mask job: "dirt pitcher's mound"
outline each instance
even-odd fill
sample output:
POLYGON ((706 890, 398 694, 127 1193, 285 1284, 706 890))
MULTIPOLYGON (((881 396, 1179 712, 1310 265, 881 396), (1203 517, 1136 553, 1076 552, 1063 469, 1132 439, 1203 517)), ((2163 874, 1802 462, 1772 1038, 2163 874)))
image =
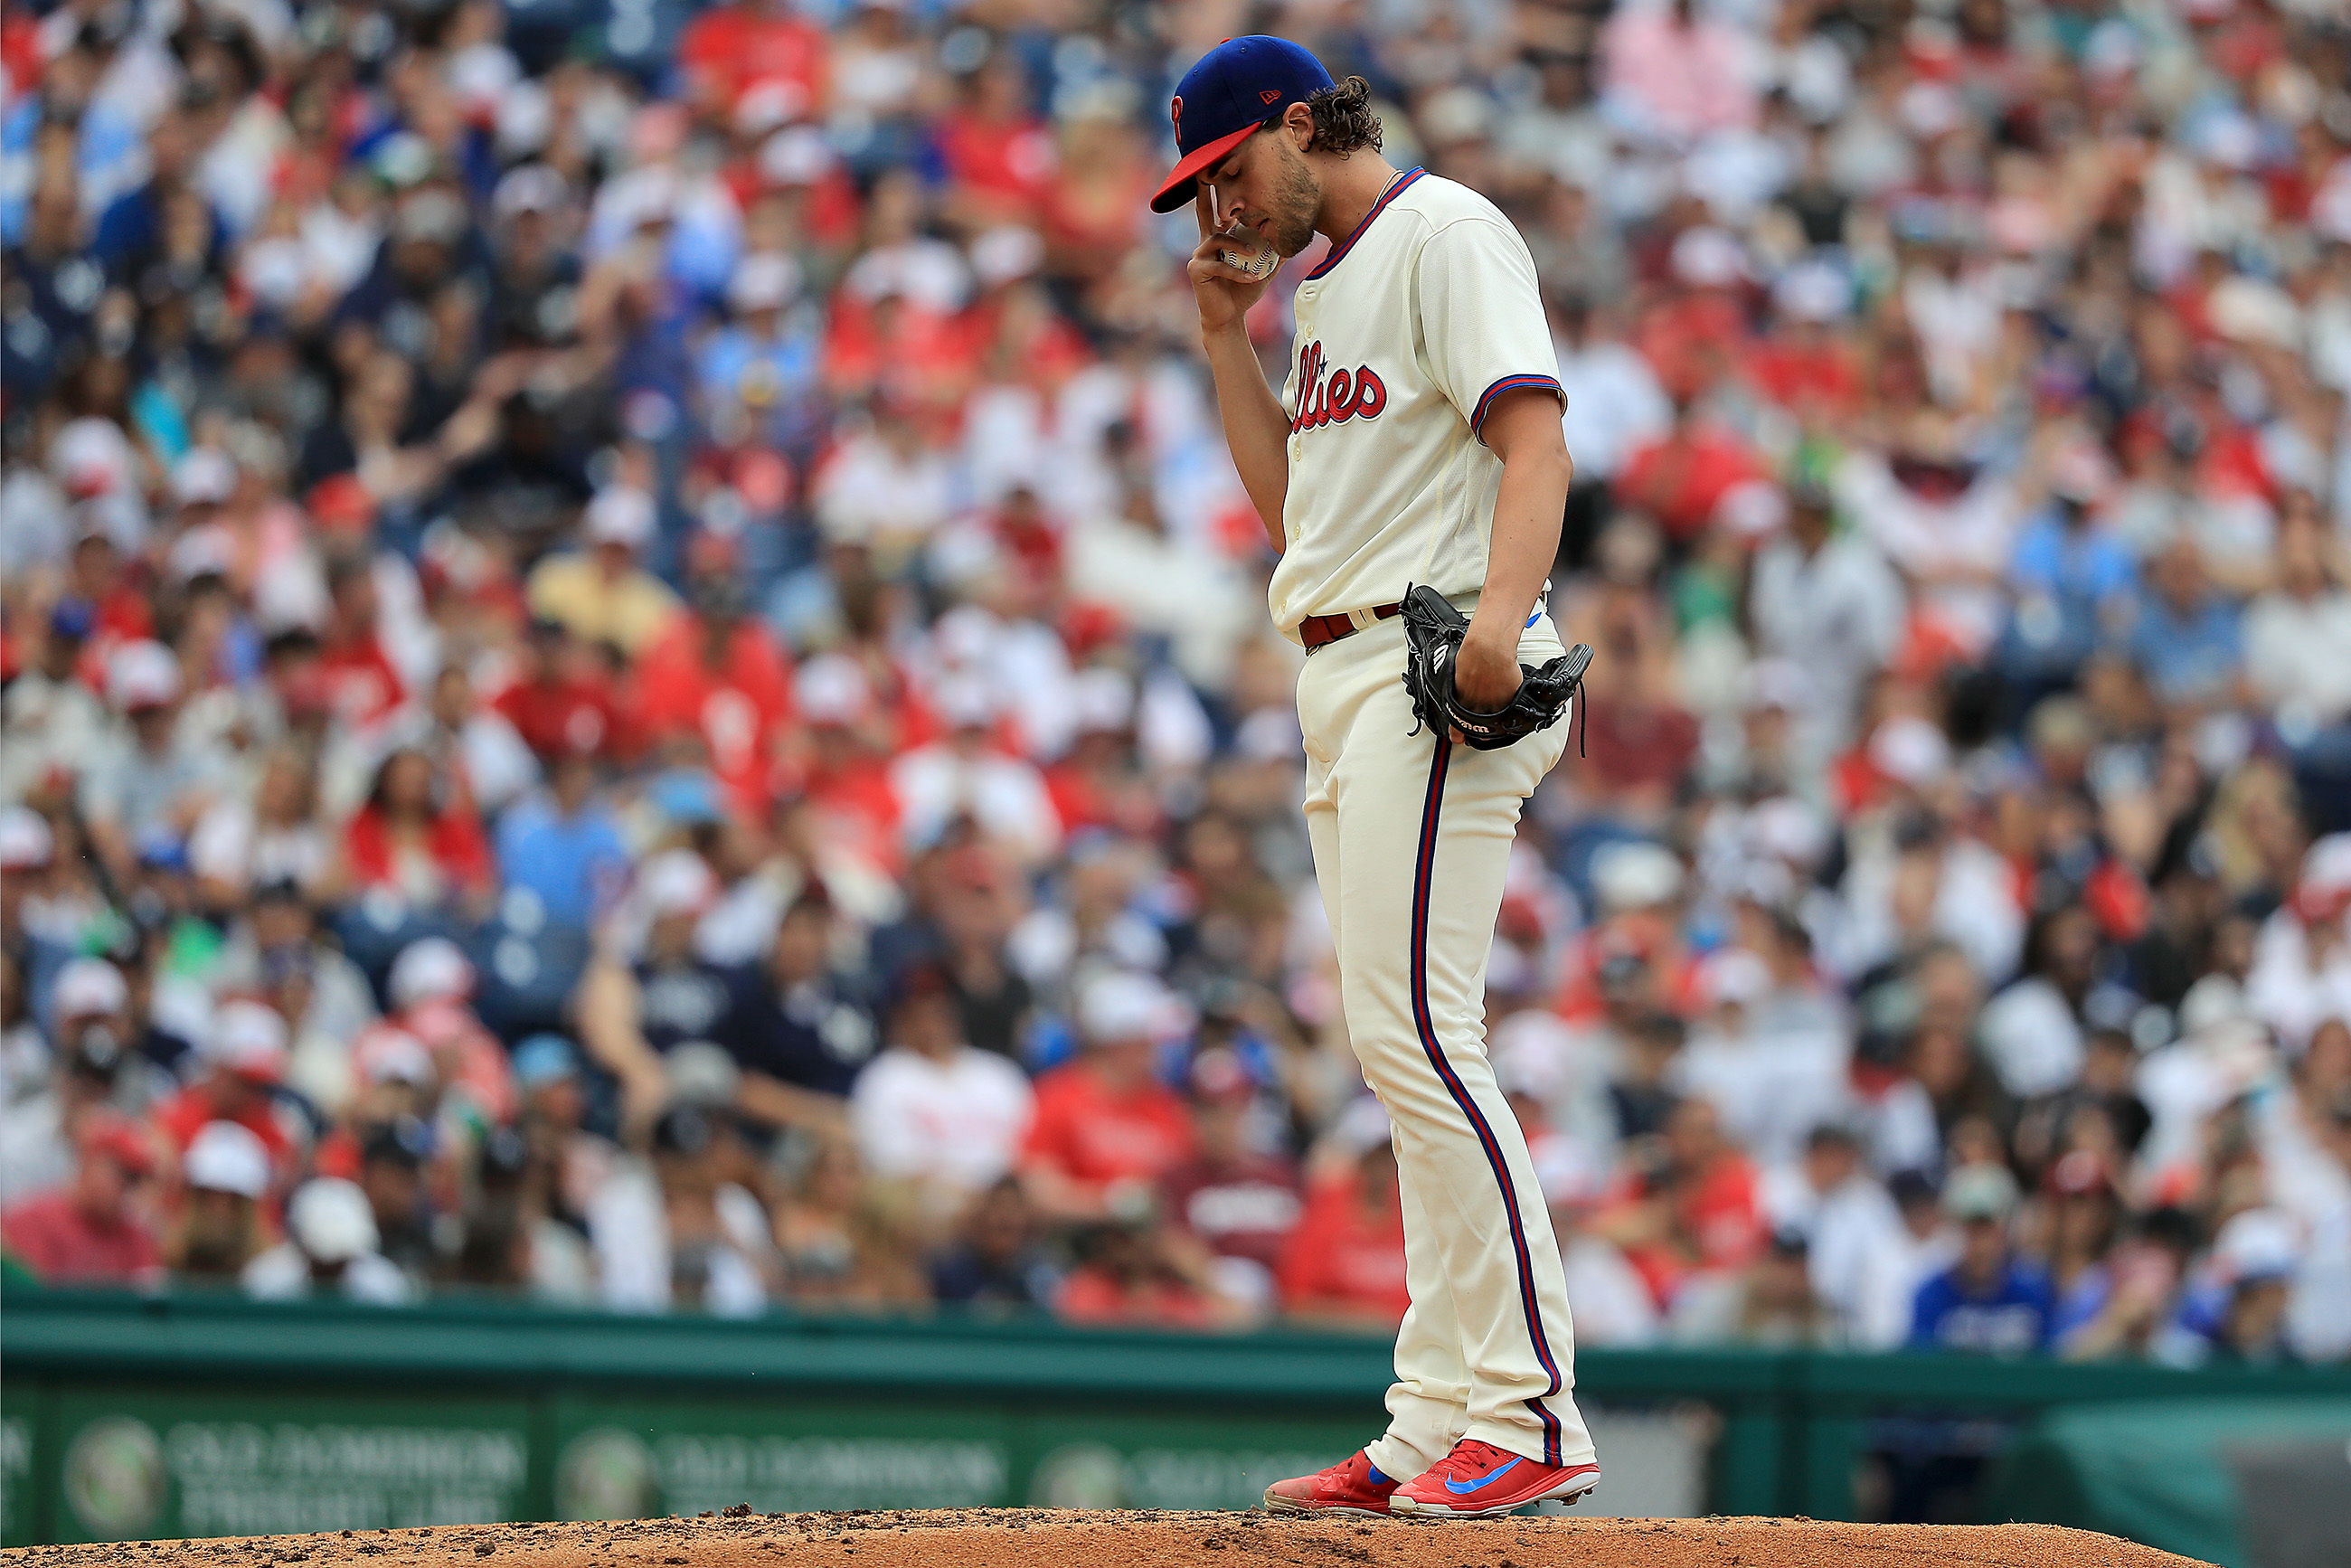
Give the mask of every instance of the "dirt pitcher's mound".
POLYGON ((2103 1535, 2051 1526, 1905 1527, 1741 1518, 1683 1521, 1526 1518, 1444 1523, 1294 1519, 1259 1513, 1008 1511, 752 1515, 747 1509, 730 1517, 631 1522, 453 1526, 300 1536, 26 1549, 0 1554, 67 1568, 112 1568, 166 1562, 241 1568, 298 1563, 308 1568, 496 1568, 500 1560, 553 1568, 760 1568, 808 1564, 858 1568, 1130 1568, 1182 1563, 1248 1568, 1281 1563, 1332 1568, 1807 1568, 1929 1564, 1938 1568, 2184 1568, 2191 1560, 2103 1535))

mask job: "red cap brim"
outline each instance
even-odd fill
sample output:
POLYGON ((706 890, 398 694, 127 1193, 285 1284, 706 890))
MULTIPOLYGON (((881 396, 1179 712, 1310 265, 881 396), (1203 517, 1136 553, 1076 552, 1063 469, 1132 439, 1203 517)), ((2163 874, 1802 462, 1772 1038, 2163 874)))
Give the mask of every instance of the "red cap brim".
POLYGON ((1254 123, 1206 144, 1182 158, 1151 201, 1152 211, 1164 214, 1172 212, 1194 199, 1197 178, 1204 171, 1222 162, 1232 151, 1260 129, 1254 123))

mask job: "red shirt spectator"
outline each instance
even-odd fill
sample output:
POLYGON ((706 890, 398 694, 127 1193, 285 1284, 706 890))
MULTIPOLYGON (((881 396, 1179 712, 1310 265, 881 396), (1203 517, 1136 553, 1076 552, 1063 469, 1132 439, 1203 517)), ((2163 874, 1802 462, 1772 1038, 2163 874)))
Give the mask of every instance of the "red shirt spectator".
POLYGON ((1655 702, 1593 699, 1589 701, 1587 739, 1590 771, 1613 790, 1644 789, 1670 791, 1696 759, 1701 737, 1697 719, 1678 706, 1655 702))
POLYGON ((1146 1076, 1136 1080, 1089 1058, 1051 1071, 1037 1081, 1037 1114, 1024 1145, 1028 1162, 1051 1166, 1079 1185, 1095 1189, 1123 1181, 1155 1182, 1192 1153, 1192 1130, 1183 1103, 1174 1093, 1146 1076))
POLYGON ((297 1153, 293 1140, 277 1115, 271 1090, 284 1076, 288 1036, 283 1019, 272 1009, 259 1002, 235 999, 221 1006, 204 1045, 206 1073, 155 1112, 154 1126, 183 1155, 206 1125, 214 1122, 232 1122, 251 1133, 266 1151, 273 1170, 280 1176, 289 1174, 297 1153))
POLYGON ((332 710, 349 724, 363 727, 377 723, 399 707, 406 698, 405 684, 384 651, 377 631, 378 604, 371 565, 362 559, 340 563, 329 577, 334 601, 333 621, 322 641, 320 668, 329 687, 332 710))
POLYGON ((1223 1313, 1218 1299, 1169 1265, 1160 1237, 1126 1227, 1099 1231, 1090 1241, 1084 1261, 1064 1281, 1055 1304, 1064 1321, 1086 1324, 1203 1329, 1217 1326, 1223 1313))
POLYGON ((1731 434, 1698 418, 1684 404, 1674 427, 1661 438, 1635 451, 1616 478, 1616 491, 1622 505, 1648 512, 1671 537, 1689 540, 1706 528, 1724 495, 1740 484, 1760 476, 1761 467, 1748 449, 1731 434))
POLYGON ((403 747, 384 761, 368 802, 352 817, 345 834, 345 854, 350 877, 359 888, 387 888, 424 904, 437 904, 458 894, 486 894, 494 884, 495 868, 489 843, 473 812, 442 804, 432 762, 420 751, 403 747))
POLYGON ((1301 1212, 1298 1174, 1290 1161, 1258 1152, 1248 1145, 1246 1131, 1255 1087, 1231 1051, 1217 1048, 1203 1051, 1195 1061, 1192 1076, 1196 1156, 1171 1171, 1163 1183, 1163 1213, 1219 1257, 1247 1260, 1267 1270, 1269 1283, 1301 1212))
POLYGON ((637 674, 638 712, 654 742, 679 733, 694 735, 706 747, 712 770, 747 812, 763 817, 775 745, 791 715, 789 666, 777 641, 762 623, 730 611, 682 617, 645 652, 637 674))
POLYGON ((1747 357, 1747 371, 1756 389, 1773 403, 1808 419, 1848 416, 1859 408, 1863 386, 1859 364, 1849 345, 1815 326, 1804 325, 1756 343, 1747 357))
POLYGON ((1129 1188, 1153 1186, 1194 1153, 1191 1120, 1183 1101, 1152 1076, 1156 1040, 1171 1021, 1172 1002, 1154 979, 1116 972, 1095 979, 1080 1003, 1080 1026, 1086 1043, 1080 1060, 1046 1073, 1036 1083, 1035 1114, 1024 1144, 1022 1169, 1040 1210, 1065 1219, 1093 1219, 1123 1209, 1129 1188))
POLYGON ((683 32, 677 48, 677 60, 693 82, 695 96, 732 112, 757 93, 763 116, 771 114, 775 124, 806 118, 824 108, 827 89, 827 47, 823 31, 793 14, 788 0, 747 0, 705 11, 683 32))
POLYGON ((1665 1126, 1666 1159, 1661 1168, 1632 1173, 1607 1204, 1595 1228, 1606 1239, 1616 1240, 1663 1310, 1684 1281, 1696 1271, 1740 1270, 1759 1256, 1769 1235, 1761 1205, 1757 1173, 1750 1161, 1724 1138, 1713 1106, 1692 1097, 1676 1105, 1665 1126))
POLYGON ((133 1205, 139 1188, 154 1172, 153 1155, 138 1129, 123 1118, 101 1112, 85 1123, 77 1139, 80 1161, 71 1183, 26 1199, 0 1218, 0 1247, 45 1282, 55 1284, 125 1284, 141 1282, 159 1271, 162 1263, 157 1243, 133 1205))
POLYGON ((1009 52, 1000 52, 976 74, 967 102, 946 115, 935 132, 938 152, 955 186, 954 200, 971 220, 989 227, 1009 222, 1033 224, 1043 209, 1059 161, 1050 131, 1029 112, 1024 69, 1009 52))
POLYGON ((627 752, 624 718, 610 677, 592 649, 573 641, 559 622, 535 623, 528 675, 498 693, 492 705, 515 728, 526 744, 542 759, 566 754, 606 758, 627 752))
POLYGON ((1392 1326, 1400 1322, 1408 1305, 1404 1232, 1395 1160, 1391 1147, 1384 1141, 1366 1152, 1357 1166, 1315 1185, 1281 1258, 1279 1272, 1285 1310, 1302 1316, 1392 1326))

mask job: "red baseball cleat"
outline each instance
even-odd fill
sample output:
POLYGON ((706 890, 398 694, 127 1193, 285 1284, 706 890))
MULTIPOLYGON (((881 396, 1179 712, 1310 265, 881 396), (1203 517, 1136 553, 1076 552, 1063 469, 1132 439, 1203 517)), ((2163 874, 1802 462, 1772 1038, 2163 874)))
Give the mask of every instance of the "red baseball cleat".
POLYGON ((1360 1449, 1348 1459, 1312 1475, 1278 1481, 1267 1489, 1262 1499, 1268 1511, 1293 1513, 1367 1516, 1386 1516, 1390 1513, 1389 1500, 1401 1483, 1379 1471, 1360 1449))
POLYGON ((1542 1500, 1579 1500, 1597 1485, 1600 1471, 1596 1463, 1567 1467, 1545 1465, 1483 1441, 1464 1438, 1437 1465, 1395 1490, 1390 1501, 1390 1512, 1415 1518, 1487 1517, 1500 1515, 1542 1500))

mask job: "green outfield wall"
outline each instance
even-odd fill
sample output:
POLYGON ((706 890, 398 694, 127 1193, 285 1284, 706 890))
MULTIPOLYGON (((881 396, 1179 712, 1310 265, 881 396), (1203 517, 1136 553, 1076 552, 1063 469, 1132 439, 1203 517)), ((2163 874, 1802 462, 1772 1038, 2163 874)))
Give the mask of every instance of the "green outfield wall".
MULTIPOLYGON (((1076 1330, 1038 1321, 629 1318, 460 1301, 403 1311, 11 1290, 0 1294, 0 1541, 12 1544, 484 1521, 692 1513, 746 1501, 761 1511, 1009 1504, 1248 1507, 1269 1479, 1341 1457, 1377 1427, 1389 1367, 1384 1341, 1283 1330, 1221 1337, 1076 1330)), ((2274 1406, 2295 1431, 2351 1413, 2351 1369, 2179 1372, 2141 1366, 1728 1352, 1587 1352, 1577 1357, 1577 1392, 1627 1481, 1598 1502, 1603 1512, 1697 1511, 1852 1517, 1858 1462, 1888 1418, 1981 1416, 2000 1429, 2038 1434, 2044 1413, 2231 1405, 2241 1424, 2274 1406)), ((2084 1489, 2009 1489, 2053 1510, 2084 1489)))

